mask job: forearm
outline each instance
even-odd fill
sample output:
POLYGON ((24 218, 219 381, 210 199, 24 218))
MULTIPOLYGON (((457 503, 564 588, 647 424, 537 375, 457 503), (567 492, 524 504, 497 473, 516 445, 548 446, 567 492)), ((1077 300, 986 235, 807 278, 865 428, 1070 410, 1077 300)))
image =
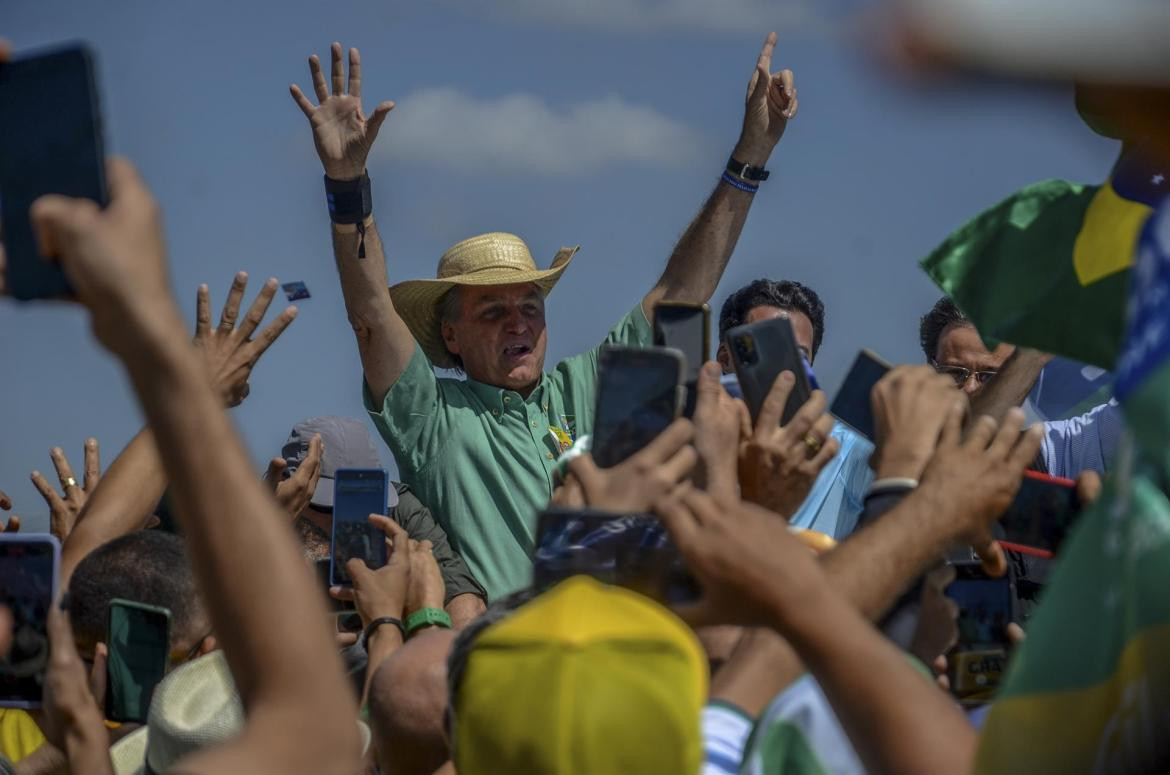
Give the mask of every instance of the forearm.
POLYGON ((330 730, 348 740, 356 733, 349 722, 353 709, 345 688, 341 665, 326 631, 319 626, 327 611, 300 556, 285 516, 255 476, 250 463, 191 347, 176 331, 182 331, 173 308, 141 326, 140 339, 124 358, 157 442, 186 535, 192 562, 218 638, 222 644, 251 721, 266 708, 300 708, 336 725, 330 730))
POLYGON ((880 518, 860 530, 821 557, 821 567, 833 588, 871 622, 880 619, 907 588, 929 568, 936 564, 949 547, 946 531, 938 529, 938 517, 946 518, 946 505, 937 503, 921 490, 907 495, 900 503, 880 518))
POLYGON ((741 709, 754 718, 758 717, 776 696, 805 672, 800 658, 780 635, 769 629, 760 628, 747 631, 722 669, 712 677, 710 699, 725 701, 741 709))
POLYGON ((166 477, 150 428, 145 428, 136 435, 108 469, 84 507, 78 522, 62 548, 61 567, 62 585, 66 584, 76 566, 94 549, 115 538, 141 529, 152 514, 165 490, 166 477))
POLYGON ((776 619, 819 683, 858 754, 870 772, 967 772, 971 768, 978 736, 950 699, 910 665, 905 655, 887 641, 842 598, 831 590, 825 590, 814 605, 807 605, 801 615, 793 607, 778 606, 776 619))
POLYGON ((643 300, 643 308, 649 318, 653 315, 653 306, 663 299, 668 300, 701 303, 709 300, 718 285, 745 223, 754 195, 740 190, 720 181, 700 212, 690 224, 677 244, 659 281, 643 300))
POLYGON ((407 327, 395 310, 388 291, 388 278, 384 250, 374 218, 369 217, 362 236, 353 224, 331 224, 334 254, 348 316, 356 338, 367 382, 376 402, 380 402, 408 364, 414 350, 414 339, 407 327), (365 258, 358 258, 359 243, 364 242, 365 258))
POLYGON ((486 610, 484 599, 473 593, 464 593, 453 598, 446 604, 445 609, 452 620, 452 629, 462 629, 486 610))
POLYGON ((405 643, 398 628, 390 624, 383 624, 372 632, 370 639, 366 641, 367 661, 364 684, 360 706, 365 707, 368 701, 371 686, 378 669, 383 663, 387 659, 405 643))
POLYGON ((68 764, 68 770, 73 773, 83 773, 97 775, 113 775, 113 770, 109 755, 109 738, 100 715, 95 705, 91 710, 73 721, 65 733, 65 753, 68 764))
POLYGON ((56 775, 69 772, 69 762, 64 753, 46 741, 42 746, 30 755, 15 763, 15 775, 56 775))
POLYGON ((976 395, 972 399, 970 416, 974 418, 984 415, 990 416, 998 422, 1002 421, 1009 410, 1020 405, 1031 391, 1045 365, 1051 360, 1051 356, 1038 351, 1024 348, 1017 348, 992 380, 976 395))

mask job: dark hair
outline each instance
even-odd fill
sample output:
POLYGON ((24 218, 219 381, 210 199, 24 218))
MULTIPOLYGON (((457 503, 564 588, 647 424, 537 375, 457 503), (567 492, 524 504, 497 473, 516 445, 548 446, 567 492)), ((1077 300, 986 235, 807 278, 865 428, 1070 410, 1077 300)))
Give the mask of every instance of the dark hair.
POLYGON ((943 332, 949 325, 956 324, 970 325, 970 321, 948 297, 944 296, 938 300, 929 312, 920 319, 920 343, 927 360, 932 362, 936 359, 939 340, 943 332))
POLYGON ((824 306, 817 293, 799 282, 787 280, 779 281, 758 279, 732 293, 726 300, 721 309, 719 321, 719 333, 721 341, 728 330, 745 323, 748 313, 756 307, 769 306, 792 312, 797 310, 809 317, 814 333, 811 356, 815 358, 821 344, 824 332, 824 306))
POLYGON ((111 598, 119 598, 167 608, 171 614, 171 646, 184 643, 184 639, 199 637, 205 634, 191 631, 202 624, 203 610, 197 592, 193 572, 186 556, 182 539, 175 535, 155 530, 146 530, 119 537, 97 548, 79 563, 69 581, 67 605, 75 638, 83 644, 107 640, 108 610, 111 598))

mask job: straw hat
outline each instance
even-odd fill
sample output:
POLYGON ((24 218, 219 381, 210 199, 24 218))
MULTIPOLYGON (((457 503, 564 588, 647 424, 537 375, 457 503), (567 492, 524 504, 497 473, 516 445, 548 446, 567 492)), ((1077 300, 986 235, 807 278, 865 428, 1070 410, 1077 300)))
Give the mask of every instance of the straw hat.
POLYGON ((389 290, 394 306, 433 365, 443 368, 455 367, 456 362, 446 348, 440 332, 438 305, 444 294, 456 285, 502 285, 531 282, 536 284, 545 297, 552 289, 580 247, 560 248, 547 270, 538 270, 527 245, 518 237, 510 233, 494 232, 473 237, 458 243, 446 251, 439 260, 436 278, 406 281, 392 286, 389 290))
MULTIPOLYGON (((164 772, 185 756, 238 739, 244 728, 246 716, 223 652, 218 650, 175 668, 156 688, 152 697, 146 725, 123 738, 109 750, 115 775, 141 775, 164 772)), ((363 747, 368 747, 370 736, 369 727, 358 721, 363 747)))

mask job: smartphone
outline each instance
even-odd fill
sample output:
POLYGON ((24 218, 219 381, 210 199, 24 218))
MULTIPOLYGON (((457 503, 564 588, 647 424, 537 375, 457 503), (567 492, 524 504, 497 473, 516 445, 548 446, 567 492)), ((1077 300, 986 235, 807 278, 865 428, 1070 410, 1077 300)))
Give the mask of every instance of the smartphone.
POLYGON ((1074 481, 1026 470, 1020 489, 1012 503, 1000 519, 993 533, 1005 549, 1047 558, 1053 557, 1081 510, 1074 481))
POLYGON ((8 609, 12 619, 12 641, 7 655, 0 653, 0 707, 41 708, 44 678, 49 658, 47 619, 50 607, 57 598, 60 554, 60 544, 54 536, 47 534, 0 533, 0 603, 8 609))
POLYGON ((978 563, 955 564, 956 577, 945 592, 958 606, 958 642, 948 657, 948 668, 952 694, 965 705, 975 705, 990 701, 1005 675, 1010 643, 1007 634, 1007 625, 1016 619, 1014 589, 1010 574, 1000 578, 989 578, 978 563))
POLYGON ((697 600, 700 590, 660 521, 650 515, 624 515, 588 510, 548 509, 538 517, 533 564, 534 587, 542 591, 573 575, 588 575, 606 583, 625 587, 667 604, 678 604, 697 600))
POLYGON ((684 358, 680 352, 671 348, 654 347, 649 348, 605 346, 599 356, 599 381, 594 425, 591 442, 591 453, 597 465, 603 469, 620 463, 651 442, 679 416, 685 393, 682 385, 684 358))
POLYGON ((326 600, 327 607, 330 612, 349 611, 354 609, 354 603, 336 599, 329 594, 331 583, 331 575, 332 557, 327 557, 314 561, 314 570, 320 588, 326 600))
POLYGON ((107 682, 105 715, 111 721, 145 723, 149 712, 151 699, 155 688, 165 675, 169 664, 170 648, 171 614, 168 609, 114 597, 109 604, 107 682))
POLYGON ((681 352, 685 360, 684 380, 689 384, 697 381, 702 365, 710 358, 710 308, 706 303, 696 304, 681 302, 663 301, 656 305, 654 311, 654 342, 656 346, 673 348, 681 352))
POLYGON ((733 361, 739 385, 754 424, 757 420, 764 401, 780 373, 786 370, 795 374, 795 382, 779 423, 785 426, 812 394, 808 367, 796 343, 790 321, 785 317, 777 317, 730 329, 726 334, 727 345, 733 361))
POLYGON ((376 569, 387 563, 386 536, 380 529, 370 524, 367 517, 371 514, 386 514, 388 477, 384 469, 339 469, 335 472, 330 577, 330 585, 351 586, 352 582, 345 567, 348 560, 355 557, 363 559, 368 567, 376 569))
POLYGON ((7 261, 6 278, 10 295, 21 300, 67 296, 72 292, 59 265, 45 261, 39 253, 28 213, 33 202, 42 195, 53 193, 90 199, 104 207, 108 202, 102 132, 93 54, 85 45, 73 44, 67 47, 20 58, 0 65, 0 189, 0 221, 7 261))
POLYGON ((831 405, 830 410, 835 417, 869 440, 874 441, 875 430, 871 399, 872 389, 890 369, 891 365, 869 350, 865 349, 860 352, 856 358, 831 405))

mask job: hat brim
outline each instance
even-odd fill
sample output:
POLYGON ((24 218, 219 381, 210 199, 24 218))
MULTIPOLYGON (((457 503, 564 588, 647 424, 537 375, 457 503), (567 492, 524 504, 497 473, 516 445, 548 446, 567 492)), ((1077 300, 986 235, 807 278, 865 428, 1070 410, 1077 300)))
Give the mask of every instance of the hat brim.
POLYGON ((120 740, 110 748, 109 753, 115 775, 142 775, 146 772, 145 761, 148 742, 148 729, 145 725, 120 740))
POLYGON ((439 279, 426 279, 405 281, 390 287, 389 292, 396 311, 408 327, 431 363, 441 368, 453 368, 458 364, 446 348, 441 335, 438 306, 443 296, 454 286, 483 286, 534 283, 540 288, 542 296, 547 296, 558 281, 579 248, 561 248, 547 270, 491 269, 439 279))

